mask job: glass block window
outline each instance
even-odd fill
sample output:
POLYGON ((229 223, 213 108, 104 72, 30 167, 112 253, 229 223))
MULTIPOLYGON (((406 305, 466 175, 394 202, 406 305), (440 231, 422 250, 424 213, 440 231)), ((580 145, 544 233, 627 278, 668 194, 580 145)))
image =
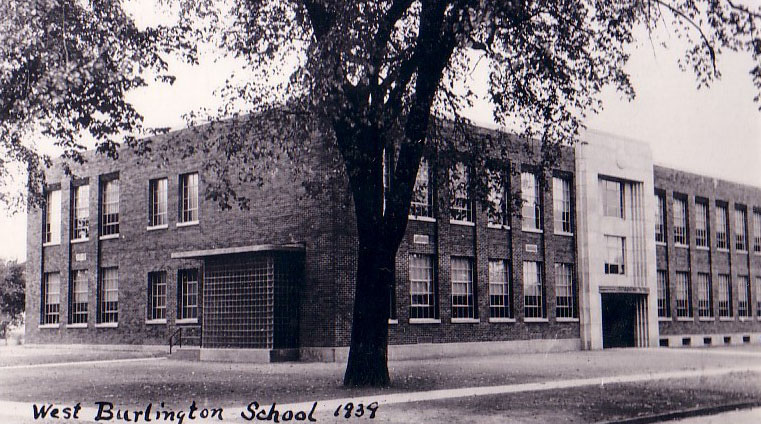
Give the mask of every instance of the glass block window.
POLYGON ((473 208, 469 193, 469 177, 468 168, 462 163, 457 163, 455 167, 451 172, 450 177, 450 197, 451 201, 450 206, 450 219, 457 221, 473 222, 473 208))
POLYGON ((488 198, 489 204, 488 213, 488 223, 492 225, 501 226, 509 226, 508 213, 508 208, 506 196, 507 188, 506 178, 500 176, 498 172, 490 170, 488 179, 489 189, 488 198))
POLYGON ((412 195, 410 210, 410 215, 416 217, 433 218, 433 186, 431 182, 431 174, 428 161, 424 157, 420 163, 412 195))
POLYGON ((436 318, 435 313, 436 304, 435 299, 434 273, 433 256, 421 254, 410 254, 409 260, 410 300, 410 318, 436 318))
POLYGON ((504 260, 489 260, 489 286, 490 308, 490 317, 495 318, 512 318, 511 297, 510 289, 509 270, 508 262, 504 260))
POLYGON ((473 276, 473 262, 471 258, 455 257, 451 257, 451 274, 450 274, 452 289, 452 318, 476 318, 474 303, 473 276))
POLYGON ((87 276, 87 270, 73 270, 71 277, 71 296, 70 323, 75 324, 86 324, 88 320, 88 310, 89 294, 87 276))
POLYGON ((708 207, 706 203, 701 201, 696 201, 696 214, 695 223, 696 247, 709 247, 708 236, 708 207))
POLYGON ((576 292, 573 275, 573 265, 565 263, 555 263, 555 281, 556 303, 556 318, 577 318, 576 296, 576 292))
POLYGON ((710 275, 706 273, 697 273, 698 295, 698 317, 713 317, 713 307, 711 295, 712 291, 711 284, 710 275))
POLYGON ((556 233, 572 233, 571 185, 569 180, 565 178, 553 177, 553 194, 554 216, 554 229, 556 233))
POLYGON ((533 261, 523 261, 523 268, 524 302, 524 314, 525 318, 546 318, 546 312, 544 302, 544 291, 542 275, 541 263, 533 261))
POLYGON ((754 252, 761 252, 761 212, 755 210, 753 213, 753 248, 754 252))
POLYGON ((691 291, 689 274, 686 272, 676 272, 676 303, 677 317, 692 317, 691 291))
POLYGON ((114 267, 101 268, 100 277, 100 281, 98 293, 98 323, 118 323, 118 268, 114 267))
POLYGON ((719 317, 732 317, 732 306, 731 301, 732 297, 731 292, 731 286, 730 282, 729 275, 725 274, 718 274, 718 301, 719 317))
POLYGON ((674 198, 673 208, 674 220, 674 242, 676 245, 687 246, 687 207, 686 200, 682 198, 674 198))
POLYGON ((657 270, 657 291, 658 299, 657 297, 658 307, 658 317, 671 317, 670 305, 670 301, 668 279, 668 275, 667 271, 663 270, 657 270))
POLYGON ((102 218, 101 227, 102 235, 106 236, 109 235, 119 234, 119 180, 111 180, 103 182, 102 187, 102 218))
POLYGON ((198 273, 198 269, 183 269, 178 271, 178 319, 190 320, 198 318, 199 292, 198 273))
POLYGON ((198 173, 188 173, 180 176, 180 189, 181 197, 179 222, 184 223, 197 222, 199 218, 198 173))
POLYGON ((542 226, 541 191, 536 174, 529 172, 521 172, 521 179, 522 213, 522 228, 525 230, 541 230, 542 226))
POLYGON ((716 209, 716 243, 718 249, 728 249, 728 240, 727 236, 729 232, 728 223, 728 213, 726 205, 717 204, 716 209))
POLYGON ((606 235, 605 237, 607 254, 604 266, 604 270, 605 274, 619 274, 621 275, 625 274, 625 238, 623 237, 606 235))
POLYGON ((152 227, 155 226, 162 226, 167 225, 167 192, 168 182, 167 178, 149 180, 149 210, 148 225, 152 227))
POLYGON ((740 206, 736 206, 734 211, 735 213, 735 248, 739 251, 747 251, 747 212, 745 208, 740 206))
POLYGON ((60 243, 61 237, 61 191, 58 189, 54 190, 46 191, 45 216, 45 243, 57 244, 60 243))
POLYGON ((738 282, 738 315, 741 317, 750 317, 751 315, 750 303, 751 295, 750 281, 748 276, 737 276, 738 282))
POLYGON ((73 240, 80 240, 87 239, 89 235, 89 185, 82 185, 74 188, 73 193, 74 198, 73 203, 73 227, 71 236, 73 240))
POLYGON ((660 194, 655 194, 655 203, 656 207, 655 214, 655 241, 661 243, 665 243, 666 241, 665 230, 666 232, 665 213, 665 197, 660 194))
POLYGON ((41 324, 58 324, 60 321, 60 274, 57 272, 43 274, 43 283, 41 296, 42 302, 42 315, 41 324))
POLYGON ((158 271, 148 273, 148 299, 147 320, 166 320, 167 291, 166 272, 164 271, 158 271))
POLYGON ((604 216, 622 218, 624 218, 624 184, 621 182, 604 179, 600 179, 600 183, 603 201, 603 208, 604 216))

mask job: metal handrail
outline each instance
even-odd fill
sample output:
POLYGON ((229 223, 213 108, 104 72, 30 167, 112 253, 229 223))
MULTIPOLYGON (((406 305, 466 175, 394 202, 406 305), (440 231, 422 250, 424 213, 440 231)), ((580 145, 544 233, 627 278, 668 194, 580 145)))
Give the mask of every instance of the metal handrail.
POLYGON ((182 346, 182 327, 178 327, 170 336, 168 341, 169 343, 169 353, 171 356, 173 346, 176 344, 177 345, 181 348, 182 346), (175 338, 177 338, 177 342, 173 342, 175 338))

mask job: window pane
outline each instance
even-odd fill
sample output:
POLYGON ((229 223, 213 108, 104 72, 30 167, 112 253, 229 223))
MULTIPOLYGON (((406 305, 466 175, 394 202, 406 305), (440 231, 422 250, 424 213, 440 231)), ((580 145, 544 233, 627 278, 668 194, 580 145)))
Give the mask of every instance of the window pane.
POLYGON ((46 213, 45 220, 45 243, 60 243, 61 231, 61 190, 53 190, 46 193, 46 200, 45 209, 46 213))
POLYGON ((87 270, 76 270, 72 272, 72 281, 71 320, 71 324, 86 324, 88 319, 88 308, 89 296, 87 276, 87 270))
POLYGON ((667 272, 664 270, 657 270, 658 308, 658 317, 670 317, 670 302, 667 272))
POLYGON ((469 194, 469 175, 467 167, 462 163, 458 163, 451 172, 450 177, 450 191, 451 195, 450 212, 450 217, 452 220, 469 222, 473 222, 472 209, 472 203, 469 194))
POLYGON ((101 282, 99 290, 99 304, 98 323, 114 323, 118 322, 118 269, 114 267, 108 268, 101 268, 101 282))
POLYGON ((497 318, 508 318, 513 316, 512 311, 510 297, 509 272, 507 262, 503 260, 489 260, 489 284, 490 306, 490 317, 497 318))
POLYGON ((180 222, 194 222, 198 221, 198 173, 182 174, 180 180, 180 189, 182 196, 180 219, 180 222))
POLYGON ((433 218, 432 196, 431 193, 433 193, 430 176, 430 171, 428 162, 424 157, 420 162, 413 192, 410 210, 410 215, 418 217, 424 217, 433 218))
POLYGON ((52 273, 45 273, 43 277, 42 297, 42 324, 58 324, 60 320, 60 274, 56 272, 52 273))
POLYGON ((675 197, 673 206, 674 218, 674 243, 678 245, 687 245, 686 233, 687 223, 687 211, 686 200, 675 197))
POLYGON ((524 314, 525 318, 546 318, 544 305, 542 275, 541 274, 541 266, 539 262, 529 261, 523 261, 523 268, 524 298, 524 314))
POLYGON ((475 312, 473 294, 473 266, 471 258, 463 258, 451 257, 451 264, 452 304, 452 318, 475 318, 475 312))
POLYGON ((521 172, 521 179, 522 213, 522 228, 530 230, 542 230, 541 194, 536 175, 530 172, 521 172))
POLYGON ((573 267, 571 264, 559 263, 555 263, 555 280, 556 302, 556 316, 559 318, 577 318, 576 300, 573 272, 573 267))
POLYGON ((86 239, 89 235, 89 185, 84 185, 74 188, 74 205, 73 210, 74 214, 72 234, 72 239, 86 239))
POLYGON ((166 272, 162 271, 158 272, 151 272, 148 276, 149 291, 148 314, 147 318, 150 320, 161 320, 166 319, 166 272))
POLYGON ((556 233, 571 233, 571 194, 570 181, 563 178, 554 177, 553 182, 554 225, 554 229, 556 233))
POLYGON ((420 254, 411 254, 409 258, 410 304, 410 318, 435 318, 435 302, 433 281, 433 256, 420 254))
POLYGON ((149 190, 150 194, 149 201, 149 226, 159 226, 167 224, 167 191, 168 181, 165 177, 164 179, 151 180, 149 183, 149 190))
POLYGON ((119 180, 111 180, 103 183, 102 202, 102 235, 111 235, 119 233, 119 180))
POLYGON ((666 243, 665 232, 666 225, 665 222, 665 200, 664 196, 655 193, 655 204, 656 208, 655 213, 655 226, 656 242, 666 243))
POLYGON ((708 214, 707 205, 702 202, 696 202, 696 246, 701 247, 708 247, 708 214))

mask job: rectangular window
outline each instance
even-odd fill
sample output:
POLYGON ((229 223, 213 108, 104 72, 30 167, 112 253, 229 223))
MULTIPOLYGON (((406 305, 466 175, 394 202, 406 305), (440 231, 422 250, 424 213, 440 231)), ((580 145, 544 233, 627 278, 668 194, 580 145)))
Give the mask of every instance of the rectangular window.
POLYGON ((689 274, 686 272, 677 272, 676 275, 677 280, 676 293, 676 303, 677 317, 692 317, 691 291, 689 274))
POLYGON ((102 221, 101 225, 102 229, 102 235, 105 236, 119 234, 119 179, 102 182, 102 221))
POLYGON ((157 272, 149 272, 148 277, 148 296, 149 294, 147 317, 148 320, 166 320, 167 291, 166 272, 164 271, 159 271, 157 272))
POLYGON ((541 190, 537 180, 537 176, 533 173, 529 172, 521 172, 521 179, 522 213, 522 228, 525 230, 542 230, 541 190))
POLYGON ((753 216, 753 250, 758 253, 761 252, 761 212, 754 209, 753 216))
POLYGON ((100 277, 100 281, 98 293, 98 323, 118 323, 118 268, 114 267, 101 268, 100 277))
POLYGON ((554 227, 555 233, 572 233, 571 218, 572 220, 571 201, 571 190, 570 181, 564 178, 554 177, 553 180, 553 194, 554 216, 554 227))
POLYGON ((489 286, 490 308, 490 318, 512 318, 511 298, 509 278, 509 269, 508 262, 504 260, 489 260, 489 286))
POLYGON ((59 244, 61 239, 61 193, 60 189, 47 191, 46 195, 45 212, 45 243, 54 244, 59 244))
POLYGON ((71 277, 71 308, 70 313, 71 317, 70 322, 72 324, 86 324, 88 320, 88 308, 89 296, 87 276, 87 270, 73 270, 71 277))
POLYGON ((624 218, 624 186, 622 182, 615 181, 604 179, 600 179, 601 190, 603 199, 603 206, 604 216, 622 218, 624 218))
POLYGON ((89 185, 82 185, 74 188, 73 213, 74 213, 72 235, 71 233, 72 240, 83 240, 89 238, 89 185))
POLYGON ((471 258, 451 257, 451 264, 452 306, 452 318, 476 318, 474 304, 473 275, 473 263, 471 258))
POLYGON ((506 182, 507 178, 496 171, 489 171, 488 178, 489 190, 488 199, 489 203, 488 216, 488 224, 495 226, 509 226, 508 215, 508 211, 506 198, 507 186, 506 182))
POLYGON ((41 299, 43 303, 42 308, 42 324, 58 324, 60 321, 60 274, 56 272, 45 273, 43 277, 43 283, 41 299))
POLYGON ((755 277, 755 298, 756 312, 756 316, 761 319, 761 277, 755 277))
POLYGON ((735 208, 735 247, 737 251, 747 252, 747 212, 745 208, 741 206, 737 205, 735 208))
POLYGON ((698 293, 698 317, 713 317, 713 307, 711 295, 712 291, 711 284, 710 275, 706 273, 697 273, 698 293))
POLYGON ((708 233, 709 235, 708 226, 708 205, 702 201, 696 201, 696 216, 695 221, 696 247, 703 247, 707 248, 709 245, 708 233))
POLYGON ((727 236, 729 232, 728 223, 728 213, 726 205, 716 204, 716 222, 717 226, 716 231, 716 239, 717 249, 721 249, 725 250, 728 249, 728 241, 727 236))
POLYGON ((188 173, 180 176, 180 191, 182 200, 180 204, 181 209, 179 218, 179 222, 184 223, 193 223, 198 222, 199 217, 198 212, 199 207, 198 188, 198 173, 188 173))
POLYGON ((604 269, 605 274, 618 274, 622 275, 625 274, 625 238, 623 237, 606 235, 605 237, 607 253, 604 269))
POLYGON ((657 270, 657 287, 658 316, 661 317, 665 317, 667 318, 671 316, 670 305, 670 301, 668 280, 668 276, 667 271, 663 270, 657 270))
POLYGON ((546 318, 546 314, 544 302, 544 291, 542 277, 541 263, 533 261, 523 261, 523 268, 524 302, 524 318, 546 318))
POLYGON ((750 287, 750 281, 748 276, 738 276, 738 316, 743 317, 751 317, 750 300, 751 296, 750 287))
POLYGON ((718 301, 719 317, 732 317, 732 308, 731 301, 732 297, 731 292, 731 287, 729 277, 729 275, 725 274, 719 274, 718 277, 719 282, 718 289, 718 301))
POLYGON ((410 254, 409 259, 410 301, 410 319, 423 318, 431 319, 436 318, 435 313, 436 306, 435 299, 433 256, 421 254, 410 254))
POLYGON ((412 195, 410 210, 410 215, 414 217, 433 218, 433 187, 430 179, 431 174, 428 161, 424 157, 420 162, 412 195))
POLYGON ((686 246, 687 244, 687 207, 686 200, 682 198, 676 198, 675 196, 673 205, 674 223, 673 230, 674 228, 674 241, 675 245, 686 246))
POLYGON ((197 269, 183 269, 178 271, 178 299, 178 319, 185 320, 198 320, 199 291, 198 274, 197 269))
POLYGON ((167 225, 167 193, 168 181, 166 177, 161 179, 154 179, 149 181, 149 214, 148 225, 151 227, 167 225))
POLYGON ((450 191, 451 195, 450 212, 450 219, 456 221, 469 222, 473 222, 473 211, 472 202, 470 198, 469 175, 468 169, 463 163, 458 162, 455 167, 451 172, 450 177, 450 191))
POLYGON ((564 263, 555 263, 555 280, 556 302, 556 318, 577 318, 576 293, 573 275, 573 265, 564 263))
POLYGON ((666 241, 665 233, 666 229, 665 216, 665 197, 660 194, 655 194, 655 203, 656 207, 655 214, 655 238, 656 242, 661 243, 665 243, 666 241))

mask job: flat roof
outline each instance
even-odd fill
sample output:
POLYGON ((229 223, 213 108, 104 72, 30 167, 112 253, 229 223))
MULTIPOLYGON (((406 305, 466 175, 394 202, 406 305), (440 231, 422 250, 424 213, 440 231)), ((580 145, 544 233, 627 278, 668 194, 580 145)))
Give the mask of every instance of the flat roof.
POLYGON ((261 244, 257 245, 251 245, 231 247, 177 252, 171 252, 171 259, 177 259, 194 258, 232 254, 242 253, 265 252, 303 252, 306 247, 302 244, 286 244, 282 245, 272 244, 261 244))

